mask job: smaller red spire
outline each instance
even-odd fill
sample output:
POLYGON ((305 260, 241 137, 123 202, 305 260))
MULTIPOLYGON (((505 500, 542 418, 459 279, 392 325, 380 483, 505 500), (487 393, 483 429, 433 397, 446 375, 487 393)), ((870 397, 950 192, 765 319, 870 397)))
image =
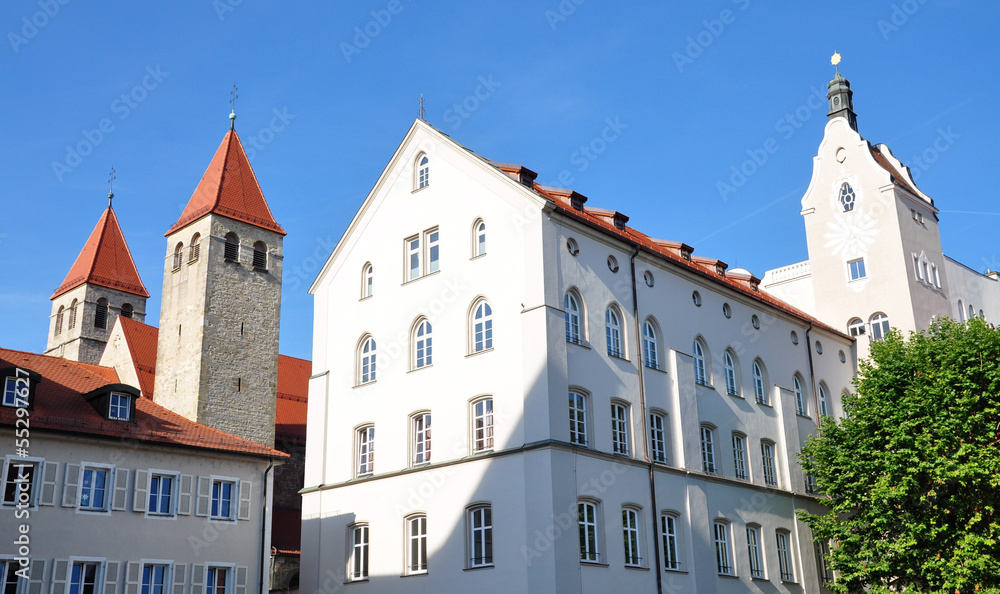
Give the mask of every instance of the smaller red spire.
POLYGON ((50 299, 54 299, 74 288, 86 283, 102 286, 146 298, 150 297, 142 282, 114 212, 109 206, 103 214, 64 280, 50 299))

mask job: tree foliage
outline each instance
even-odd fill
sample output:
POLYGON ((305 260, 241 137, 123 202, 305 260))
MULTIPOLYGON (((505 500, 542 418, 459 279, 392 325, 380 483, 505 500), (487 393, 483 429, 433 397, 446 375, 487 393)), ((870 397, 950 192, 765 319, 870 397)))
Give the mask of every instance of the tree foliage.
POLYGON ((944 319, 905 340, 897 331, 871 345, 871 360, 860 362, 855 394, 846 397, 847 419, 824 418, 819 434, 809 440, 800 458, 806 471, 814 475, 829 511, 823 515, 802 514, 817 541, 831 541, 830 563, 838 578, 829 587, 838 592, 999 593, 1000 589, 1000 451, 997 432, 1000 421, 1000 333, 979 319, 963 324, 944 319))

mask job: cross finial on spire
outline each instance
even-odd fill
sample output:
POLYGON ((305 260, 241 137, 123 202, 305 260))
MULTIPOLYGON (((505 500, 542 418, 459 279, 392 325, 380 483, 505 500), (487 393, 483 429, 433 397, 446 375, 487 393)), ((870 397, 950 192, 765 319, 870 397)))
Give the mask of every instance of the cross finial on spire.
POLYGON ((419 119, 424 120, 425 120, 424 98, 422 94, 421 94, 419 102, 419 110, 418 115, 419 119))
POLYGON ((839 75, 839 64, 841 61, 841 56, 839 53, 835 52, 831 58, 831 64, 835 66, 836 70, 836 71, 839 75))
POLYGON ((115 171, 114 167, 112 165, 109 175, 108 184, 109 182, 109 189, 108 198, 109 202, 108 207, 110 210, 112 207, 112 201, 114 197, 113 190, 113 182, 116 178, 115 171))
POLYGON ((231 113, 229 117, 231 121, 231 129, 233 129, 236 117, 235 110, 235 102, 238 97, 237 90, 237 86, 235 82, 234 82, 232 91, 231 92, 232 97, 230 101, 232 108, 231 113))

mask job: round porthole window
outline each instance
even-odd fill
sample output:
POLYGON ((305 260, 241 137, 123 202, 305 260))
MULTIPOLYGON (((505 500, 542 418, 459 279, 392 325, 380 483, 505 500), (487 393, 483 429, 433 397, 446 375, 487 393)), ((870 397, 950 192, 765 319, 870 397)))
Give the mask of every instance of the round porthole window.
POLYGON ((697 290, 692 293, 692 300, 696 307, 700 307, 702 304, 702 299, 700 294, 697 290))
POLYGON ((839 354, 839 358, 842 363, 846 363, 846 355, 844 351, 840 349, 839 354))
POLYGON ((654 278, 652 273, 647 270, 643 275, 645 283, 649 287, 654 287, 654 278))
POLYGON ((760 320, 758 316, 757 315, 753 315, 751 319, 752 325, 755 329, 759 330, 760 328, 760 320))
POLYGON ((615 273, 619 270, 619 266, 617 260, 613 255, 609 255, 607 259, 607 263, 608 267, 611 272, 615 273))
POLYGON ((577 256, 579 252, 579 248, 576 240, 572 238, 568 238, 566 242, 566 246, 569 253, 573 256, 577 256))
POLYGON ((793 345, 797 345, 799 341, 798 335, 796 331, 792 330, 790 334, 790 338, 793 345))
POLYGON ((732 314, 731 307, 728 303, 724 303, 723 306, 723 312, 724 316, 728 319, 731 318, 732 314))
POLYGON ((822 354, 823 350, 822 344, 818 339, 815 343, 815 350, 818 354, 822 354))

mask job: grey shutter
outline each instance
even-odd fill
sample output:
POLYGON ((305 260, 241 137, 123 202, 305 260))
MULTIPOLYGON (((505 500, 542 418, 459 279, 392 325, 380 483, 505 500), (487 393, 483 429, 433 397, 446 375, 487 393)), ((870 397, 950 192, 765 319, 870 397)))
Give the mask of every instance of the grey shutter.
POLYGON ((137 512, 145 512, 148 508, 148 484, 149 472, 144 470, 137 470, 135 474, 135 482, 134 495, 132 509, 137 512))
POLYGON ((192 493, 194 478, 192 475, 182 474, 179 481, 179 492, 177 513, 183 515, 190 515, 192 506, 192 493))
POLYGON ((139 594, 140 590, 141 574, 142 564, 137 562, 128 562, 126 569, 126 576, 125 594, 139 594))
POLYGON ((205 565, 193 564, 192 566, 191 575, 192 593, 199 593, 205 591, 205 587, 206 569, 205 565))
POLYGON ((248 567, 241 566, 236 568, 235 573, 236 573, 235 580, 235 594, 247 594, 247 589, 248 567))
POLYGON ((239 497, 238 520, 249 520, 251 511, 252 485, 252 481, 239 481, 239 497))
POLYGON ((197 498, 195 515, 200 516, 208 516, 210 512, 211 494, 212 481, 210 477, 199 476, 197 480, 197 498))
POLYGON ((115 511, 125 511, 128 507, 128 500, 129 478, 130 472, 128 469, 118 468, 114 470, 114 488, 111 509, 115 511))
POLYGON ((38 503, 43 506, 54 506, 55 502, 59 464, 58 462, 44 462, 42 470, 41 492, 38 503))
POLYGON ((80 475, 80 464, 66 464, 64 486, 61 505, 65 507, 76 507, 80 475))
POLYGON ((185 594, 187 579, 187 564, 175 564, 173 568, 173 587, 172 594, 185 594))
POLYGON ((118 589, 120 569, 121 563, 117 561, 107 561, 105 564, 105 584, 103 594, 117 594, 118 589))
POLYGON ((30 563, 30 580, 28 581, 27 594, 43 594, 43 589, 45 574, 46 560, 42 559, 33 559, 30 563))
POLYGON ((65 594, 67 587, 69 568, 69 561, 64 559, 56 559, 54 562, 51 581, 50 594, 65 594))

